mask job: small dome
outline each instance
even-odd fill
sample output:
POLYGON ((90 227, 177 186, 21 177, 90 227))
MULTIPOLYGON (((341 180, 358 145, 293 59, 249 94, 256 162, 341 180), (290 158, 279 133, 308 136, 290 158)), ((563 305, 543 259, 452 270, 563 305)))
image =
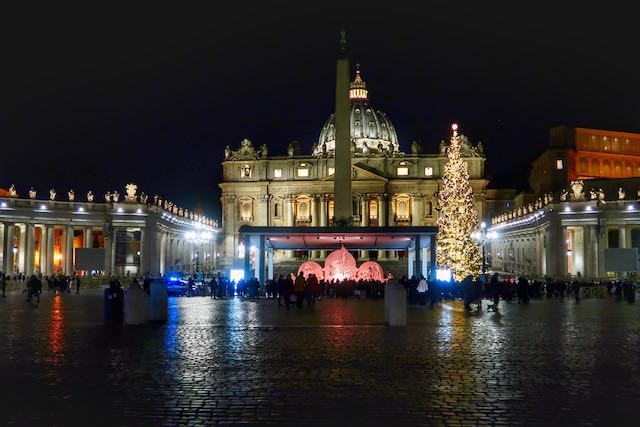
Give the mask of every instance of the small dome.
MULTIPOLYGON (((394 126, 384 112, 372 109, 369 104, 368 93, 365 83, 362 79, 358 67, 355 78, 351 85, 350 95, 351 103, 351 138, 355 145, 355 153, 365 155, 382 151, 399 151, 399 146, 397 136, 394 126)), ((323 154, 323 144, 326 144, 326 151, 331 152, 335 150, 335 114, 332 114, 323 127, 313 154, 318 155, 323 154)))

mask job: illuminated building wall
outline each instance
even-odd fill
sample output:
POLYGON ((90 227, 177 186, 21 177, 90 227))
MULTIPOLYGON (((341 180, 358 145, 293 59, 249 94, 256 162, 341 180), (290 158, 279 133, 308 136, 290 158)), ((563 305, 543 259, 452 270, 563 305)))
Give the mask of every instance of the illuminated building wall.
POLYGON ((599 178, 626 178, 640 176, 640 134, 582 128, 569 128, 562 126, 551 129, 548 149, 534 161, 530 177, 530 185, 535 194, 540 194, 548 192, 556 192, 566 187, 569 182, 573 180, 599 178))

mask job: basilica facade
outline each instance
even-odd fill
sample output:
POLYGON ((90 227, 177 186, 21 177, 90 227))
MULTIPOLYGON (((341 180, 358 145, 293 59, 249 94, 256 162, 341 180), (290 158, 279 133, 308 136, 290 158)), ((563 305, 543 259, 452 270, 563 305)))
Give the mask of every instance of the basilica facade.
MULTIPOLYGON (((236 147, 226 146, 223 164, 222 200, 223 255, 222 263, 226 269, 245 254, 238 230, 243 225, 278 227, 283 226, 332 226, 334 219, 335 130, 335 116, 333 113, 319 130, 319 136, 310 153, 303 153, 298 146, 290 143, 285 156, 270 155, 268 146, 245 139, 236 147)), ((437 152, 424 154, 418 142, 407 143, 399 140, 393 124, 385 113, 375 109, 369 101, 369 93, 358 69, 351 85, 349 96, 351 102, 350 121, 351 143, 352 211, 353 225, 366 227, 418 225, 435 225, 438 217, 437 197, 446 160, 446 143, 442 142, 437 152)), ((467 165, 479 217, 484 218, 488 182, 484 177, 485 156, 481 145, 473 145, 463 136, 463 155, 467 165)), ((327 255, 322 251, 301 252, 281 251, 273 256, 275 262, 299 258, 322 259, 327 255)), ((362 251, 359 256, 362 260, 374 257, 380 260, 394 260, 405 255, 396 251, 382 251, 374 254, 362 251)))

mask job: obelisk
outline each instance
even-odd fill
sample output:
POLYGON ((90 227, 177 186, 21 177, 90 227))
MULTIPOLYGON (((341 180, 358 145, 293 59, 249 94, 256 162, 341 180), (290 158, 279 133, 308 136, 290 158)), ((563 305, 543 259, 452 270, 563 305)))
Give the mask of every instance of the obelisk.
POLYGON ((335 129, 335 158, 334 187, 334 215, 336 222, 341 223, 349 221, 352 216, 351 158, 350 105, 349 93, 350 85, 350 68, 347 50, 346 33, 343 28, 341 35, 339 53, 337 63, 336 86, 335 129))

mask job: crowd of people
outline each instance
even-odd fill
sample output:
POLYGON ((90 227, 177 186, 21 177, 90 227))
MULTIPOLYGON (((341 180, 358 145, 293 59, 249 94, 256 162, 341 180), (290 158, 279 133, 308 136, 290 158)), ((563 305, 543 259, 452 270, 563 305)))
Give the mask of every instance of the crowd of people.
POLYGON ((80 293, 82 277, 74 272, 73 276, 58 274, 47 276, 40 274, 33 274, 29 276, 20 273, 12 277, 0 272, 0 287, 2 294, 2 298, 6 297, 7 284, 12 281, 15 282, 18 288, 27 295, 26 300, 30 303, 34 297, 38 303, 43 287, 43 282, 47 282, 47 290, 52 293, 59 294, 71 293, 74 286, 76 294, 80 293))

